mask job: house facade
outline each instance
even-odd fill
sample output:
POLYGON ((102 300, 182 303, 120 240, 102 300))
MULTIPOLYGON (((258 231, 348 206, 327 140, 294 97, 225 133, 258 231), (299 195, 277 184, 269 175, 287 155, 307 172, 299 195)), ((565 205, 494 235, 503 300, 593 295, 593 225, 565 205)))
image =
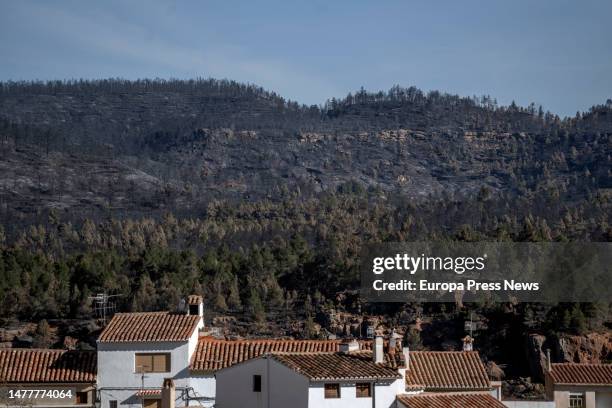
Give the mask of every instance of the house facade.
POLYGON ((189 366, 192 388, 199 390, 200 394, 210 396, 214 398, 217 393, 216 380, 215 376, 218 371, 237 364, 259 357, 268 353, 279 352, 307 352, 311 353, 336 352, 340 350, 341 340, 307 340, 273 339, 228 340, 215 338, 208 336, 200 336, 196 349, 191 359, 189 366))
POLYGON ((190 360, 197 348, 199 332, 203 325, 201 297, 189 297, 189 308, 181 313, 157 312, 133 313, 117 313, 111 320, 98 339, 98 366, 97 393, 102 408, 161 408, 162 385, 165 379, 172 379, 176 389, 176 406, 185 406, 197 401, 199 405, 212 406, 212 397, 202 394, 193 386, 188 368, 190 360))
POLYGON ((558 364, 549 364, 545 375, 547 395, 549 399, 554 401, 556 408, 607 408, 612 407, 612 364, 588 364, 560 363, 558 364))
POLYGON ((93 407, 95 402, 95 389, 97 365, 96 352, 42 349, 7 349, 0 351, 0 405, 10 407, 36 406, 45 407, 93 407))
POLYGON ((357 345, 357 351, 348 350, 337 352, 311 353, 272 353, 217 371, 217 408, 235 408, 248 406, 266 408, 296 407, 309 408, 355 407, 360 408, 387 408, 394 407, 397 394, 404 392, 405 381, 403 368, 393 368, 380 357, 380 361, 376 361, 376 353, 365 354, 359 351, 357 345))

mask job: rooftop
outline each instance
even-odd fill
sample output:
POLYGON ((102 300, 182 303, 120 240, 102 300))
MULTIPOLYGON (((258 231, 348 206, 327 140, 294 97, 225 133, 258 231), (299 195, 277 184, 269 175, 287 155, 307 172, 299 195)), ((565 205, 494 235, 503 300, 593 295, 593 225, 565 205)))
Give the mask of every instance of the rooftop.
POLYGON ((144 312, 142 313, 119 313, 115 314, 100 336, 98 341, 102 343, 123 342, 163 342, 186 341, 189 339, 197 328, 200 316, 196 315, 190 315, 165 312, 144 312))
MULTIPOLYGON (((431 391, 446 390, 462 390, 467 391, 488 390, 492 387, 486 371, 477 351, 466 352, 462 351, 449 352, 425 351, 410 351, 410 368, 407 374, 407 388, 431 391)), ((339 352, 341 340, 297 340, 275 339, 225 340, 209 337, 200 337, 196 350, 191 361, 190 370, 198 372, 213 372, 268 353, 328 353, 339 352)), ((395 353, 385 353, 385 365, 391 368, 396 368, 404 366, 403 355, 399 346, 395 353)), ((354 356, 358 356, 365 360, 372 361, 372 340, 359 341, 360 351, 350 352, 354 356)))
POLYGON ((200 337, 198 344, 190 365, 190 371, 210 372, 219 370, 244 361, 261 356, 267 353, 284 352, 300 353, 309 352, 335 352, 339 350, 340 340, 299 340, 277 339, 228 340, 218 339, 210 337, 200 337))
POLYGON ((96 371, 97 367, 96 352, 41 349, 6 349, 0 351, 0 382, 13 383, 91 383, 96 381, 96 371))
POLYGON ((489 390, 491 386, 486 370, 477 351, 410 351, 410 361, 406 376, 406 381, 409 388, 422 388, 428 391, 453 390, 489 390))
POLYGON ((384 364, 378 364, 373 362, 371 358, 366 358, 359 354, 345 353, 336 352, 338 353, 277 353, 269 355, 275 360, 314 381, 327 380, 355 380, 378 379, 397 379, 402 378, 396 370, 384 364))
POLYGON ((505 408, 505 405, 489 394, 420 394, 416 395, 401 395, 396 398, 405 408, 449 408, 453 407, 462 408, 505 408))
POLYGON ((563 385, 612 385, 612 364, 587 364, 565 363, 559 363, 557 364, 552 364, 549 376, 554 384, 563 385))

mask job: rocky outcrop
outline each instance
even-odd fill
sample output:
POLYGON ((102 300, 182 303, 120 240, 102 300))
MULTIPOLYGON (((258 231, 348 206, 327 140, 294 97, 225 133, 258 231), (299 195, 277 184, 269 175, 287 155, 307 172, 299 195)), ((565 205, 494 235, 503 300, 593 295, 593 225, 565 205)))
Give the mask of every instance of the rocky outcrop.
POLYGON ((543 381, 544 377, 544 373, 548 365, 547 352, 549 349, 552 362, 597 363, 608 361, 612 358, 612 333, 608 332, 606 333, 590 333, 584 336, 564 335, 547 337, 541 334, 529 334, 526 339, 525 349, 527 354, 530 370, 533 377, 543 381))

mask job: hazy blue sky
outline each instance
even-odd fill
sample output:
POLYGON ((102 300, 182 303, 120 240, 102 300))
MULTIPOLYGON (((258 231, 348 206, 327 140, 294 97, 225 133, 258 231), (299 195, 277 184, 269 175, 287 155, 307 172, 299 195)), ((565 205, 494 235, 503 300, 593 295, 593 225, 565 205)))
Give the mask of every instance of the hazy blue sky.
POLYGON ((157 77, 205 77, 228 78, 257 84, 303 103, 320 103, 333 96, 341 96, 362 86, 370 90, 385 90, 396 84, 468 95, 491 94, 501 103, 517 102, 524 105, 535 102, 558 114, 571 114, 612 97, 612 1, 538 0, 361 1, 357 0, 199 1, 148 0, 138 1, 0 0, 0 80, 122 77, 126 78, 157 77))

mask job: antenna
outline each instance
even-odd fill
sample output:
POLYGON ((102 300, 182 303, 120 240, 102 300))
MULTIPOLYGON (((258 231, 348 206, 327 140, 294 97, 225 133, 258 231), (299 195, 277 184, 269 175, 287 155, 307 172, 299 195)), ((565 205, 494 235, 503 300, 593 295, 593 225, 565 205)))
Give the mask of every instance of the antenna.
POLYGON ((107 316, 114 314, 116 310, 116 306, 115 302, 109 300, 116 297, 124 296, 120 294, 109 295, 105 293, 99 293, 94 296, 88 297, 93 301, 94 311, 95 315, 102 319, 104 325, 106 324, 107 316))

